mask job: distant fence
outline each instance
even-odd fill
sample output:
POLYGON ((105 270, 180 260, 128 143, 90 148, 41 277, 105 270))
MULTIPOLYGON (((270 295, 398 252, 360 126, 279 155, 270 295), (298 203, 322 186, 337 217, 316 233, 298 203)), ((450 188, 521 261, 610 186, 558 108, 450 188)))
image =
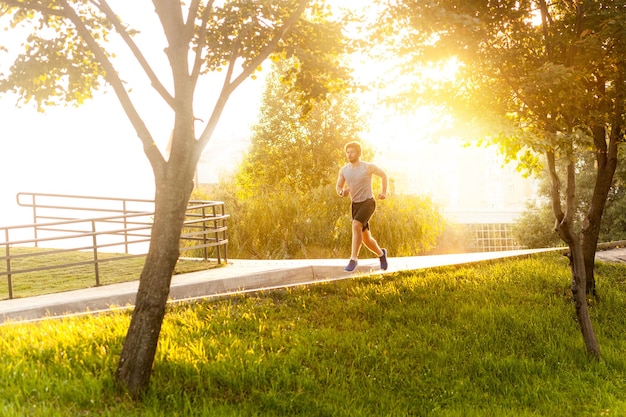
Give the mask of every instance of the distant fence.
MULTIPOLYGON (((93 264, 96 286, 100 285, 99 264, 146 255, 152 227, 154 212, 154 201, 149 200, 35 193, 17 193, 17 202, 20 206, 32 208, 33 224, 0 227, 0 247, 4 246, 4 255, 0 257, 0 277, 6 276, 9 298, 13 298, 12 278, 17 274, 93 264), (24 265, 33 263, 23 262, 53 255, 62 258, 64 254, 77 251, 92 253, 92 258, 87 261, 59 263, 52 265, 38 265, 18 268, 14 267, 18 260, 24 265), (15 247, 43 247, 39 251, 15 253, 15 247), (113 253, 117 256, 100 257, 99 252, 113 253)), ((227 222, 229 215, 225 213, 224 202, 193 200, 188 204, 180 246, 181 252, 194 254, 198 258, 209 259, 209 255, 214 253, 218 263, 227 260, 227 222)))
POLYGON ((472 236, 471 250, 481 252, 487 252, 525 249, 517 241, 514 236, 512 230, 512 225, 504 223, 484 224, 472 224, 468 225, 472 236))

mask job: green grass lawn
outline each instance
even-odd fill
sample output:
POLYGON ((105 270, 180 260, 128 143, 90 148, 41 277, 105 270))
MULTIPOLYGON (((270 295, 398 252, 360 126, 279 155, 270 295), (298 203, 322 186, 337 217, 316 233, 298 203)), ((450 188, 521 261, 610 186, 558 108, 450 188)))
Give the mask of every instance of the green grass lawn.
POLYGON ((131 314, 123 311, 90 317, 78 317, 27 324, 12 324, 0 326, 0 416, 25 416, 403 416, 626 416, 626 266, 601 264, 597 267, 598 298, 591 302, 592 318, 602 351, 602 360, 588 358, 577 323, 569 289, 570 275, 566 259, 558 254, 543 254, 524 258, 480 263, 474 265, 361 277, 349 280, 169 307, 162 331, 149 391, 141 402, 133 402, 116 389, 113 377, 131 314))
MULTIPOLYGON (((13 298, 19 298, 68 291, 96 286, 95 269, 93 264, 87 264, 77 266, 16 274, 12 277, 13 291, 13 298)), ((74 251, 61 254, 44 254, 51 249, 25 248, 11 248, 11 256, 35 253, 39 255, 13 259, 11 265, 13 271, 32 269, 43 266, 51 266, 94 261, 92 252, 84 252, 74 251)), ((123 254, 99 253, 99 271, 100 285, 104 285, 138 280, 145 260, 145 256, 109 261, 107 259, 123 256, 123 254)), ((179 259, 175 269, 174 274, 204 270, 220 266, 214 261, 207 261, 188 259, 179 259)), ((9 298, 7 276, 0 276, 0 300, 9 298)), ((6 265, 0 265, 0 272, 6 272, 6 265)))

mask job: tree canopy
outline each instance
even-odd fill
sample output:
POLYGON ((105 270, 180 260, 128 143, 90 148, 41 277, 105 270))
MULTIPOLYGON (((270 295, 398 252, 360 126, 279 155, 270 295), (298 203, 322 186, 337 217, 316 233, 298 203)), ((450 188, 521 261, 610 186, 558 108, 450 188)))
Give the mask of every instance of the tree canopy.
POLYGON ((626 53, 626 5, 624 1, 602 2, 591 0, 554 2, 528 0, 512 2, 499 0, 446 0, 419 2, 401 0, 392 4, 381 17, 374 31, 374 40, 387 43, 389 49, 404 58, 407 73, 414 73, 415 69, 456 58, 460 64, 458 76, 442 88, 422 88, 405 97, 419 97, 444 106, 469 125, 483 127, 482 131, 472 130, 477 137, 495 142, 509 159, 519 161, 531 171, 537 171, 542 165, 536 155, 542 155, 551 181, 551 198, 557 233, 569 247, 572 264, 572 290, 576 298, 576 308, 588 351, 599 357, 599 350, 588 316, 585 292, 594 290, 593 264, 602 215, 617 162, 617 145, 624 140, 626 53), (589 152, 596 158, 596 182, 580 232, 575 230, 577 162, 589 152), (560 161, 565 164, 564 176, 556 169, 560 161))

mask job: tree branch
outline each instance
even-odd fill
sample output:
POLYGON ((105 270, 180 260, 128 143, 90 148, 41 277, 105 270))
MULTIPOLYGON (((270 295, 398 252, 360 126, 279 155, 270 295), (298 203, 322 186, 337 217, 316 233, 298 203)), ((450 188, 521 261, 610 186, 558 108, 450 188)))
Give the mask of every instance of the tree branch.
POLYGON ((556 218, 557 224, 561 222, 564 217, 564 214, 562 210, 560 198, 560 180, 558 174, 556 170, 555 155, 553 150, 547 150, 546 153, 546 157, 548 168, 548 172, 550 177, 551 183, 550 193, 553 212, 556 218))
POLYGON ((552 44, 550 40, 550 33, 549 28, 553 25, 553 21, 551 16, 549 12, 548 3, 544 0, 539 0, 542 22, 542 30, 544 38, 546 48, 546 52, 550 61, 553 61, 553 48, 552 44))
POLYGON ((160 81, 156 75, 140 50, 135 43, 132 38, 115 13, 111 9, 106 0, 91 0, 92 4, 99 8, 111 22, 124 41, 132 52, 138 62, 150 80, 153 87, 168 104, 172 109, 174 105, 174 99, 160 81))
POLYGON ((297 9, 287 20, 281 29, 277 31, 274 37, 255 59, 253 59, 237 78, 230 84, 235 88, 240 84, 261 65, 276 48, 281 39, 283 39, 297 21, 306 8, 310 0, 301 0, 297 9))
MULTIPOLYGON (((188 52, 191 40, 191 36, 187 33, 185 24, 183 21, 182 9, 179 1, 163 0, 153 0, 156 12, 161 22, 168 44, 166 52, 172 71, 175 84, 175 90, 182 85, 176 85, 176 81, 185 79, 189 76, 188 69, 188 52)), ((173 93, 177 95, 179 91, 173 93)))
POLYGON ((300 0, 299 6, 296 9, 285 22, 283 26, 276 32, 270 41, 261 51, 242 71, 232 82, 231 79, 234 65, 238 57, 234 50, 229 66, 220 95, 209 120, 197 143, 199 151, 203 149, 210 139, 231 93, 238 86, 254 72, 276 48, 280 42, 292 28, 306 8, 310 0, 300 0))
POLYGON ((62 16, 70 20, 76 28, 79 34, 88 45, 98 61, 103 67, 105 71, 105 78, 114 90, 124 110, 143 144, 144 151, 154 169, 161 170, 165 161, 145 124, 135 108, 117 72, 103 49, 93 37, 91 33, 84 23, 76 13, 69 5, 67 0, 58 0, 62 7, 62 16))
MULTIPOLYGON (((203 12, 202 15, 201 25, 198 36, 198 43, 193 66, 192 68, 191 75, 192 83, 196 85, 200 72, 203 60, 202 54, 205 46, 206 46, 206 35, 207 29, 206 27, 210 16, 214 1, 210 0, 203 12)), ((188 29, 193 30, 195 21, 190 11, 187 23, 188 29)))
MULTIPOLYGON (((200 4, 200 0, 192 0, 190 4, 187 19, 185 25, 187 29, 188 32, 193 32, 194 28, 195 20, 200 4)), ((209 4, 213 4, 213 0, 210 0, 209 4)))
POLYGON ((576 199, 576 195, 575 166, 574 162, 570 161, 567 166, 567 179, 565 199, 565 217, 567 221, 573 224, 574 214, 576 210, 576 206, 575 203, 576 199))

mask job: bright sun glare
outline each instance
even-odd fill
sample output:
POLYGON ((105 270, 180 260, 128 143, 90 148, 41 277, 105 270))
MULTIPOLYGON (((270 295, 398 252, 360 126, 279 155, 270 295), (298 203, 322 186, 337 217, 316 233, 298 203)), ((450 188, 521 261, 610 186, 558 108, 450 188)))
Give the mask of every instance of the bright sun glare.
POLYGON ((423 74, 424 78, 429 79, 435 81, 449 81, 453 80, 456 76, 461 65, 461 63, 457 57, 452 57, 445 61, 429 68, 423 69, 423 74))

